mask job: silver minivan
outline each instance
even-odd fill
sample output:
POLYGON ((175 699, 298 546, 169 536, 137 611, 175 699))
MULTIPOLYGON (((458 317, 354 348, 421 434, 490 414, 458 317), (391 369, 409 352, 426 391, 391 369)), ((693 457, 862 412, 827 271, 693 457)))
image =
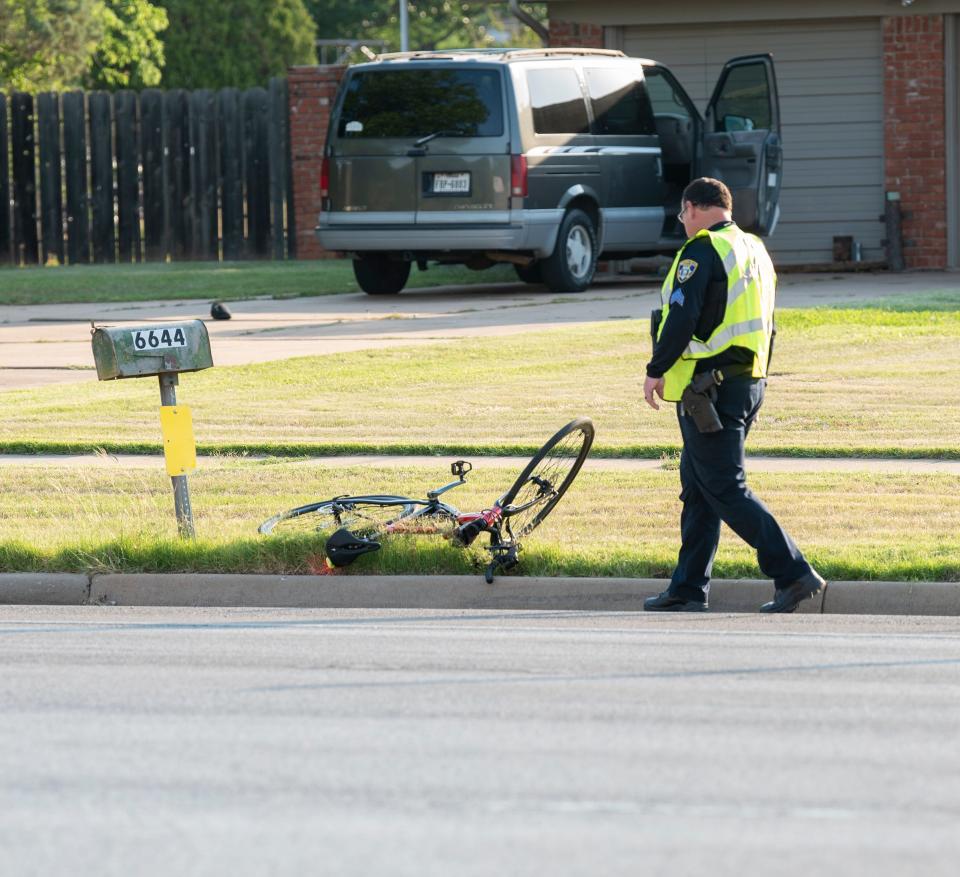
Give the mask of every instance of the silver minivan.
POLYGON ((685 235, 677 218, 682 190, 693 177, 710 176, 724 180, 734 193, 736 222, 743 228, 762 235, 771 234, 778 220, 782 165, 778 95, 771 55, 736 57, 724 67, 703 117, 669 70, 654 61, 628 57, 617 51, 566 48, 533 50, 464 50, 389 54, 347 70, 333 107, 322 167, 322 210, 317 230, 322 247, 350 254, 359 286, 370 294, 395 294, 405 287, 413 262, 423 271, 429 263, 462 264, 478 269, 511 262, 522 281, 544 284, 553 291, 576 292, 590 286, 598 260, 675 252, 685 235))

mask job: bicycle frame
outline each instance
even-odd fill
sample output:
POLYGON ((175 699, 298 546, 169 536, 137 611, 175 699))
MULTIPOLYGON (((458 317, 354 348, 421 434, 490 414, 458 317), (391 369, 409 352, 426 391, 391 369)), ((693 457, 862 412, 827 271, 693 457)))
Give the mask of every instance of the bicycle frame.
MULTIPOLYGON (((409 521, 439 512, 456 521, 459 528, 458 541, 468 546, 480 532, 490 532, 497 537, 494 544, 499 544, 499 525, 504 519, 505 510, 500 497, 490 508, 479 512, 461 512, 455 507, 439 500, 440 496, 464 484, 467 469, 460 471, 458 479, 427 492, 427 500, 410 497, 402 497, 403 501, 422 508, 396 522, 386 525, 381 532, 388 534, 396 532, 411 533, 409 521), (462 529, 471 523, 480 525, 467 531, 462 529)), ((382 502, 395 501, 398 497, 382 495, 352 495, 336 498, 357 502, 382 502)), ((545 495, 539 494, 528 502, 518 506, 510 506, 507 511, 511 514, 519 513, 543 501, 545 495)), ((541 484, 535 477, 533 481, 543 488, 555 493, 551 485, 541 484)), ((458 461, 452 466, 462 466, 465 461, 458 461)), ((423 533, 434 532, 426 528, 423 533)))
MULTIPOLYGON (((416 518, 440 512, 446 514, 460 526, 481 521, 484 529, 493 527, 503 519, 503 511, 498 501, 492 508, 480 512, 462 513, 455 507, 439 500, 440 496, 464 484, 466 474, 469 470, 470 464, 458 460, 452 467, 454 473, 460 475, 456 480, 427 492, 427 501, 404 497, 411 505, 420 505, 422 508, 398 522, 386 526, 382 532, 387 533, 399 531, 410 533, 408 522, 416 518)), ((388 497, 368 496, 349 496, 351 501, 369 501, 386 500, 388 497)))

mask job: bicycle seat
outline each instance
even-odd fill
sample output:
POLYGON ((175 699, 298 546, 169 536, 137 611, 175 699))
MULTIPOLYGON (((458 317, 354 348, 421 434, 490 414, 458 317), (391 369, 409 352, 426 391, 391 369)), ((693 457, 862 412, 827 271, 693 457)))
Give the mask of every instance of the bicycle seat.
POLYGON ((380 550, 381 546, 379 542, 361 537, 344 528, 339 528, 327 540, 325 547, 325 552, 332 565, 336 567, 345 567, 362 555, 380 550))

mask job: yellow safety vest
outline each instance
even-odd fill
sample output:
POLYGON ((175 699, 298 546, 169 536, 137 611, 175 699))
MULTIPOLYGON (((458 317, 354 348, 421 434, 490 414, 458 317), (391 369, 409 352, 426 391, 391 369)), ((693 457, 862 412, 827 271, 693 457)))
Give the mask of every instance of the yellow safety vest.
POLYGON ((698 360, 712 357, 732 346, 748 349, 754 352, 753 376, 766 377, 774 320, 775 293, 777 276, 767 251, 759 238, 743 231, 733 224, 717 231, 701 230, 680 249, 663 284, 661 292, 662 308, 658 339, 664 328, 669 310, 669 300, 675 287, 676 273, 684 251, 691 241, 706 236, 722 260, 728 279, 726 307, 721 322, 706 340, 693 337, 685 350, 665 374, 664 398, 668 401, 680 401, 682 393, 693 377, 698 360))

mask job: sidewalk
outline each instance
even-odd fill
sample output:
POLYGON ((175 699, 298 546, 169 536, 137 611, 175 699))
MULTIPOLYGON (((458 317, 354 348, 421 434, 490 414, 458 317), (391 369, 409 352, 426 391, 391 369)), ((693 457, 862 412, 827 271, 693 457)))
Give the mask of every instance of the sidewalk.
MULTIPOLYGON (((761 456, 748 456, 747 461, 748 472, 844 472, 855 471, 881 473, 953 474, 960 475, 960 460, 867 458, 796 458, 761 456)), ((0 454, 0 466, 86 468, 109 469, 163 469, 165 459, 160 455, 98 454, 70 455, 30 455, 0 454)), ((449 464, 457 455, 420 456, 372 455, 319 456, 286 461, 288 465, 330 467, 362 466, 399 467, 419 466, 448 471, 449 464)), ((659 459, 589 457, 583 466, 585 471, 655 471, 677 464, 659 459)), ((529 457, 484 456, 463 454, 479 467, 515 469, 519 471, 529 461, 529 457)), ((201 456, 197 458, 198 468, 219 468, 233 464, 238 458, 227 456, 201 456)), ((242 457, 243 462, 261 460, 266 457, 252 455, 242 457)))

